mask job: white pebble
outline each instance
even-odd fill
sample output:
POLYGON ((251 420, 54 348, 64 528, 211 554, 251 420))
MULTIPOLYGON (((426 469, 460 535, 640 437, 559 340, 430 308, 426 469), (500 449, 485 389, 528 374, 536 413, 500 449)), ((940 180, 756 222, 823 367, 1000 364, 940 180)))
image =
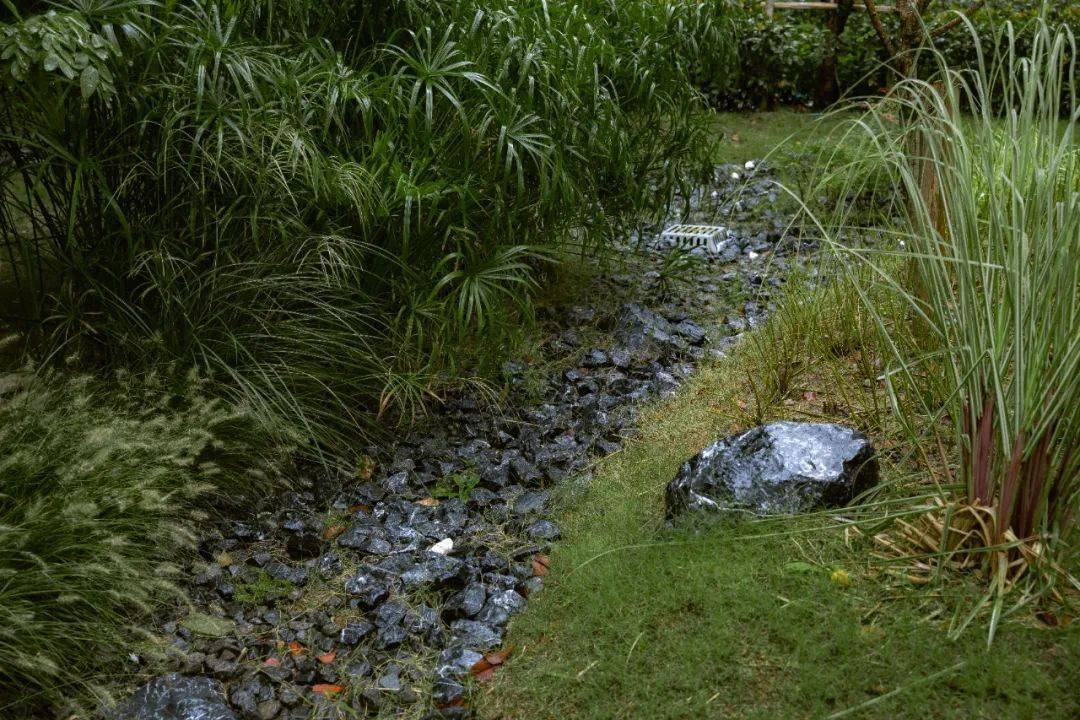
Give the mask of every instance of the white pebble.
POLYGON ((748 254, 749 259, 753 260, 759 257, 758 253, 753 251, 749 251, 748 254))
POLYGON ((736 180, 740 179, 740 175, 736 172, 732 172, 731 175, 731 179, 736 180))
POLYGON ((755 167, 755 162, 752 160, 746 162, 744 166, 746 170, 753 170, 755 167))
POLYGON ((446 555, 450 553, 454 546, 453 540, 450 538, 446 538, 436 543, 429 548, 429 551, 442 555, 446 555))

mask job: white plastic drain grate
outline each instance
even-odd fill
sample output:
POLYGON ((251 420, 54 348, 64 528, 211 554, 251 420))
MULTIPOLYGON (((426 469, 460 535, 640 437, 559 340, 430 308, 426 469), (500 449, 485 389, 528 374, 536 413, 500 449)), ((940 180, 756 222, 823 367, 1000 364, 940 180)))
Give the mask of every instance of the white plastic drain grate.
POLYGON ((706 246, 710 252, 716 252, 727 229, 722 226, 691 224, 678 224, 669 227, 662 232, 661 238, 682 246, 706 246))

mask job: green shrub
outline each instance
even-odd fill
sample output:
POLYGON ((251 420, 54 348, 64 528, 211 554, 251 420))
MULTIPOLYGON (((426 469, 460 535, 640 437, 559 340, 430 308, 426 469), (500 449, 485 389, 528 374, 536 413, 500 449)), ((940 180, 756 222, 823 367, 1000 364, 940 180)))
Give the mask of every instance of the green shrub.
POLYGON ((412 412, 446 383, 498 366, 515 325, 530 318, 530 297, 554 248, 570 243, 595 247, 617 230, 664 209, 680 182, 709 158, 709 138, 691 72, 723 67, 731 43, 726 0, 548 2, 544 0, 398 0, 388 3, 236 0, 89 2, 32 3, 0 29, 0 250, 19 289, 18 317, 52 345, 76 341, 116 363, 186 360, 212 372, 225 387, 263 414, 281 416, 331 445, 378 412, 412 412))
MULTIPOLYGON (((717 78, 706 78, 703 85, 715 104, 726 109, 753 109, 785 104, 802 104, 813 106, 819 80, 819 68, 829 32, 825 26, 826 12, 789 10, 776 10, 771 20, 764 15, 764 3, 759 0, 743 0, 735 21, 739 64, 737 72, 717 78)), ((983 43, 978 46, 962 27, 936 38, 935 48, 954 69, 971 69, 977 67, 979 50, 989 56, 998 29, 1011 21, 1017 33, 1015 48, 1025 54, 1033 39, 1033 21, 1045 4, 1047 20, 1053 25, 1080 23, 1080 7, 1073 3, 1038 0, 989 0, 984 8, 969 17, 983 43)), ((878 95, 891 81, 883 64, 888 58, 865 12, 855 11, 850 17, 840 43, 837 59, 837 75, 840 91, 855 96, 878 95)), ((927 18, 928 25, 935 28, 951 13, 971 4, 966 2, 935 3, 927 18)), ((882 23, 893 33, 898 19, 894 14, 881 14, 882 23)))
POLYGON ((137 383, 128 378, 110 387, 108 395, 86 376, 66 382, 47 376, 9 398, 0 398, 0 706, 5 717, 24 717, 49 708, 63 710, 95 693, 97 680, 123 663, 140 631, 133 627, 140 617, 183 594, 173 583, 179 559, 192 548, 194 527, 212 498, 216 506, 249 500, 267 490, 275 478, 271 460, 258 460, 264 448, 255 443, 264 435, 246 414, 204 397, 195 381, 174 388, 157 379, 137 383))

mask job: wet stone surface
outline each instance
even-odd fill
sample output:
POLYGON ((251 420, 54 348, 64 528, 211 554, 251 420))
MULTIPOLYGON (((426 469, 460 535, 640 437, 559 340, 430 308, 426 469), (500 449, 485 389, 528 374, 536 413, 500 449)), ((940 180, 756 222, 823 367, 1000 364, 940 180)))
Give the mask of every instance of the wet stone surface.
POLYGON ((867 437, 858 431, 835 424, 792 422, 774 422, 719 440, 685 463, 666 489, 666 505, 669 518, 696 511, 746 511, 757 515, 793 514, 825 507, 843 506, 877 483, 877 462, 873 448, 867 437))
MULTIPOLYGON (((466 716, 470 669, 502 642, 507 624, 544 582, 535 559, 559 538, 559 527, 547 514, 553 486, 569 476, 587 477, 587 463, 616 449, 633 429, 640 404, 674 392, 702 359, 718 354, 768 313, 792 255, 814 244, 782 235, 784 221, 769 209, 775 198, 765 169, 717 167, 713 182, 686 199, 689 212, 676 221, 713 222, 720 216, 731 229, 717 253, 708 253, 673 292, 660 293, 656 274, 634 270, 600 279, 603 297, 619 298, 608 307, 577 306, 543 310, 541 320, 549 337, 544 357, 566 360, 539 378, 520 362, 505 365, 508 400, 497 409, 466 396, 449 399, 436 417, 391 444, 359 450, 371 460, 355 476, 327 478, 314 472, 309 486, 273 499, 257 516, 211 528, 201 542, 202 563, 192 570, 192 599, 199 613, 217 619, 210 633, 193 631, 190 623, 170 621, 154 629, 163 638, 172 669, 203 682, 223 682, 230 712, 240 719, 360 718, 410 707, 411 716, 466 716), (698 318, 727 318, 703 327, 698 318)), ((670 250, 657 240, 661 227, 638 239, 636 248, 654 268, 670 250)))

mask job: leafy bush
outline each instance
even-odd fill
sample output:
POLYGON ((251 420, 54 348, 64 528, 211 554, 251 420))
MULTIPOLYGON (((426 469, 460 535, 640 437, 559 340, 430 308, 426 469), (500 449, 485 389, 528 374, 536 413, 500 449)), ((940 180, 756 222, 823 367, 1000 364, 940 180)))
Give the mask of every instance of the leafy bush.
MULTIPOLYGON (((743 0, 735 21, 739 70, 731 76, 707 79, 703 84, 715 104, 728 109, 750 109, 786 104, 813 105, 819 81, 818 70, 829 33, 825 26, 826 12, 789 10, 776 10, 771 20, 765 16, 764 5, 760 0, 743 0)), ((983 44, 976 45, 971 34, 959 28, 940 36, 934 46, 954 69, 977 67, 979 50, 990 56, 997 30, 1009 21, 1017 32, 1016 49, 1026 54, 1033 39, 1033 21, 1045 4, 1047 20, 1053 25, 1068 24, 1075 27, 1080 20, 1080 7, 1073 3, 1047 3, 1043 0, 989 0, 984 8, 970 17, 983 44)), ((836 64, 840 91, 857 96, 877 95, 891 80, 883 64, 888 59, 865 12, 852 12, 841 40, 836 64)), ((927 17, 927 23, 935 27, 948 15, 969 5, 965 2, 936 3, 927 17)), ((894 14, 882 14, 881 19, 889 32, 894 32, 897 18, 894 14)))
POLYGON ((330 445, 366 421, 371 410, 412 412, 447 382, 498 365, 513 319, 529 319, 530 297, 556 247, 569 244, 595 247, 614 231, 664 208, 677 185, 710 154, 691 72, 723 67, 731 43, 726 0, 548 2, 544 0, 422 0, 260 3, 252 0, 176 2, 72 0, 35 4, 0 28, 0 201, 0 241, 21 301, 13 313, 55 347, 75 341, 109 360, 127 363, 177 358, 202 366, 261 413, 285 417, 330 445))
POLYGON ((274 480, 272 457, 257 461, 264 449, 255 443, 264 435, 246 414, 204 397, 197 383, 184 383, 182 400, 161 381, 123 381, 111 387, 108 397, 87 377, 66 381, 49 376, 0 401, 0 707, 5 717, 26 717, 43 708, 66 709, 95 689, 95 680, 122 662, 137 637, 136 620, 182 592, 172 583, 177 570, 174 562, 192 547, 194 521, 204 516, 209 501, 227 504, 265 491, 274 480))

